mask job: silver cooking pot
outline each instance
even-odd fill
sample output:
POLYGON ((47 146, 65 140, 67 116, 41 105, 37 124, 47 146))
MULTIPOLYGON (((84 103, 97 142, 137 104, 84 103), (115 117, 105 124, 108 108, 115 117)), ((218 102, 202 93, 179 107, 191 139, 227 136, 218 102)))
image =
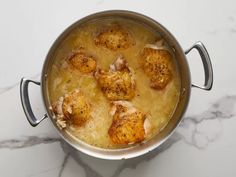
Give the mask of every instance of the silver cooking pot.
POLYGON ((29 122, 33 126, 37 126, 44 118, 49 118, 58 132, 62 139, 79 151, 80 151, 94 157, 105 159, 126 159, 142 155, 156 148, 166 141, 174 131, 182 119, 188 104, 192 87, 197 87, 204 90, 209 90, 212 88, 213 80, 213 72, 210 58, 206 49, 200 41, 196 43, 186 51, 184 52, 180 45, 173 35, 162 25, 154 20, 146 16, 133 12, 127 11, 113 10, 111 11, 106 11, 93 14, 85 17, 74 23, 63 32, 54 43, 48 53, 42 69, 41 82, 34 81, 26 78, 22 78, 20 86, 20 92, 22 105, 26 116, 29 122), (122 149, 104 149, 92 146, 80 141, 76 141, 62 130, 60 130, 53 119, 53 112, 49 108, 50 106, 48 90, 48 73, 50 73, 53 62, 53 56, 60 43, 64 40, 73 29, 86 22, 91 20, 107 18, 107 17, 111 18, 114 17, 118 17, 132 20, 148 26, 152 29, 160 34, 166 40, 173 50, 173 52, 177 61, 177 65, 179 69, 181 82, 180 98, 175 111, 167 126, 158 134, 151 139, 143 143, 138 144, 134 146, 122 149), (205 78, 205 82, 203 86, 199 86, 191 84, 190 70, 187 61, 186 56, 194 47, 199 52, 204 68, 205 78), (32 110, 29 99, 28 90, 28 86, 30 82, 40 85, 44 106, 46 110, 46 114, 41 118, 36 118, 32 110))

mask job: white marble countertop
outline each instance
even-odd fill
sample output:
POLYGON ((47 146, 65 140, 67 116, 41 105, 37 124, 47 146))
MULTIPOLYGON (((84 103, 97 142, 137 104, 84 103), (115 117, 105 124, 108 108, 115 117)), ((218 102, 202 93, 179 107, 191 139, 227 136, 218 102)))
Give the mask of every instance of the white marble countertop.
MULTIPOLYGON (((236 177, 236 171, 236 105, 236 54, 235 50, 236 34, 236 0, 219 1, 211 0, 198 0, 160 1, 152 0, 148 1, 116 0, 110 1, 106 0, 88 1, 54 1, 7 0, 9 1, 0 1, 0 100, 1 119, 0 130, 0 177, 72 177, 77 176, 84 177, 151 177, 155 176, 162 177, 171 177, 175 176, 188 177, 236 177), (182 123, 173 135, 162 148, 135 159, 116 161, 99 160, 80 153, 74 159, 68 154, 68 146, 61 141, 55 129, 49 120, 45 120, 38 126, 34 128, 29 125, 22 110, 19 93, 19 82, 22 76, 39 79, 43 61, 50 47, 57 36, 68 26, 77 20, 91 13, 109 9, 126 9, 143 13, 157 20, 170 30, 178 40, 184 49, 188 48, 195 42, 199 40, 205 44, 211 57, 214 70, 214 85, 212 90, 208 92, 193 88, 190 103, 182 123)), ((188 56, 192 76, 192 82, 203 84, 203 69, 198 55, 194 52, 188 56)), ((34 109, 38 115, 44 114, 39 87, 33 85, 30 89, 30 95, 34 109)))

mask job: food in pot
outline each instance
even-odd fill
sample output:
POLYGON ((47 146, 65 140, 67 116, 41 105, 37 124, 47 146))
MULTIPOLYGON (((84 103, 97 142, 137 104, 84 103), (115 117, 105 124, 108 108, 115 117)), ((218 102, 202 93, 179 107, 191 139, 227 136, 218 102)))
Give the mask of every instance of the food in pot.
POLYGON ((96 37, 95 40, 95 44, 98 46, 106 47, 108 49, 116 51, 117 50, 122 49, 126 49, 135 44, 135 40, 133 38, 131 33, 119 24, 110 24, 110 25, 105 27, 105 28, 100 29, 100 31, 96 37))
POLYGON ((60 126, 60 128, 65 128, 68 123, 71 123, 78 126, 82 126, 87 121, 91 118, 90 112, 91 114, 91 106, 86 98, 86 96, 78 89, 75 90, 63 96, 64 97, 60 97, 58 101, 54 103, 53 109, 58 119, 57 122, 58 126, 60 126))
POLYGON ((161 35, 143 24, 124 18, 105 18, 101 20, 94 20, 81 24, 70 32, 60 44, 55 51, 52 61, 54 62, 48 75, 48 87, 49 97, 56 123, 69 136, 77 141, 82 141, 86 143, 100 148, 111 149, 127 148, 149 140, 165 128, 172 116, 178 103, 181 83, 174 53, 161 35))
POLYGON ((101 89, 105 95, 109 100, 128 100, 132 99, 135 95, 135 81, 132 72, 131 72, 127 62, 122 56, 119 56, 114 63, 115 64, 110 65, 110 67, 109 71, 105 71, 99 68, 95 74, 95 76, 101 89))
POLYGON ((146 45, 140 55, 140 64, 145 73, 150 79, 150 86, 155 89, 161 89, 165 88, 172 78, 172 61, 171 63, 172 58, 171 53, 165 48, 161 46, 159 41, 159 43, 150 45, 146 45))
POLYGON ((86 53, 83 48, 78 49, 80 50, 75 51, 68 57, 68 61, 69 63, 72 67, 73 68, 81 72, 82 73, 90 73, 95 71, 96 69, 96 61, 94 57, 93 56, 86 53))
MULTIPOLYGON (((145 118, 147 117, 147 115, 138 110, 132 104, 132 103, 125 101, 113 101, 111 109, 110 114, 113 118, 112 124, 111 125, 108 131, 108 133, 111 139, 112 143, 117 144, 131 144, 143 141, 145 139, 145 128, 147 129, 151 127, 144 126, 144 122, 149 120, 145 118)), ((146 130, 147 133, 149 131, 147 130, 146 130)))

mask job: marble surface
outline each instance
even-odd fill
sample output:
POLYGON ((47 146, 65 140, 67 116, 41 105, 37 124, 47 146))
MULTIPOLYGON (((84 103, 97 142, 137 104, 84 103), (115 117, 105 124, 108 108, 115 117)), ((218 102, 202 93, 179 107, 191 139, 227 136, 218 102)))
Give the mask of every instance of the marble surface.
MULTIPOLYGON (((236 177, 236 160, 236 81, 235 77, 236 55, 235 49, 236 35, 236 0, 219 1, 211 0, 200 0, 158 1, 154 0, 146 1, 116 0, 110 1, 106 0, 86 1, 50 1, 11 0, 7 1, 0 1, 0 89, 0 109, 1 113, 0 120, 0 177, 72 177, 76 176, 85 177, 151 177, 155 176, 162 177, 183 176, 200 177, 236 177), (182 122, 177 130, 163 146, 143 156, 129 160, 115 161, 100 160, 77 152, 61 141, 55 129, 49 120, 45 120, 38 126, 34 128, 30 126, 26 119, 21 106, 19 92, 19 80, 24 76, 38 80, 45 56, 56 37, 68 26, 75 21, 91 13, 109 9, 127 9, 145 14, 157 20, 169 29, 179 41, 184 49, 188 48, 195 42, 199 40, 205 44, 211 57, 214 70, 214 85, 212 90, 208 92, 193 88, 189 106, 182 122)), ((193 83, 202 84, 204 79, 202 66, 199 57, 195 51, 187 56, 189 61, 193 83)), ((31 102, 38 117, 44 113, 39 87, 33 85, 30 89, 31 102)))

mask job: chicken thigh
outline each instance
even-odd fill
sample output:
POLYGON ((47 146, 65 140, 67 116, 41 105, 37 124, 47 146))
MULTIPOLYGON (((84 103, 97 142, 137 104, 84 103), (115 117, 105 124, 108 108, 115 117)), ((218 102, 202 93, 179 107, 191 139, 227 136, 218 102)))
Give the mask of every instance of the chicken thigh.
POLYGON ((131 34, 128 30, 117 24, 113 24, 111 25, 106 27, 99 32, 94 41, 96 46, 101 46, 113 51, 116 51, 122 49, 126 49, 134 45, 135 43, 135 41, 131 34))
POLYGON ((69 56, 67 62, 68 60, 69 65, 74 69, 79 71, 84 74, 86 74, 94 72, 96 70, 96 66, 97 64, 94 56, 90 55, 82 48, 78 49, 80 50, 75 51, 69 56))
POLYGON ((105 71, 101 69, 98 69, 95 74, 95 78, 97 79, 98 83, 106 97, 110 100, 131 100, 135 95, 135 81, 133 77, 133 75, 130 69, 126 60, 121 56, 119 56, 115 62, 111 65, 109 71, 105 71))
POLYGON ((140 65, 146 75, 149 77, 150 81, 150 86, 155 89, 160 90, 164 89, 172 79, 172 71, 171 73, 172 68, 172 64, 171 62, 172 58, 171 54, 168 49, 162 46, 158 46, 157 44, 149 44, 144 48, 140 55, 140 65))
POLYGON ((57 123, 59 124, 61 128, 65 128, 67 123, 71 123, 75 125, 80 126, 85 125, 83 124, 91 118, 90 112, 91 114, 91 106, 83 93, 78 89, 75 90, 65 95, 64 96, 59 98, 59 99, 53 106, 53 110, 55 114, 57 119, 57 123))
POLYGON ((118 144, 123 145, 128 144, 132 144, 140 142, 144 140, 146 136, 146 132, 149 132, 146 129, 150 128, 149 123, 150 122, 144 123, 148 120, 146 114, 143 113, 135 108, 130 102, 124 101, 115 101, 111 103, 113 104, 112 105, 110 113, 113 118, 113 121, 108 131, 109 136, 113 144, 118 144))

